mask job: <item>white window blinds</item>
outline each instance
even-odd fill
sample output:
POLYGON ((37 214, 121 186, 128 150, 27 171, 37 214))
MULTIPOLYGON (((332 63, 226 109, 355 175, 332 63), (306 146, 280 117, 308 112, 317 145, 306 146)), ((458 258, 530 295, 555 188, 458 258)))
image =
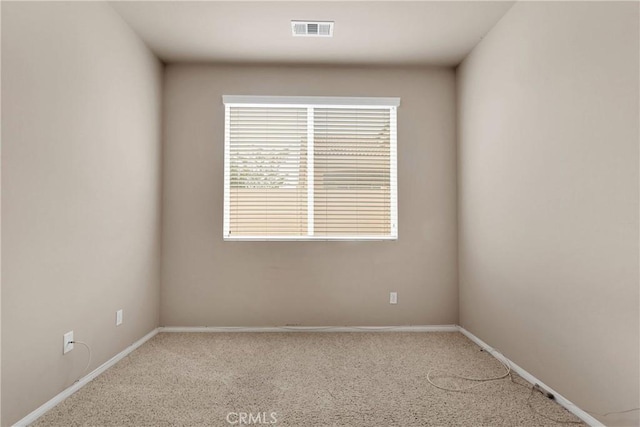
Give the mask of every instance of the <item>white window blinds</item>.
POLYGON ((396 239, 397 235, 396 109, 400 101, 396 98, 253 97, 225 96, 225 150, 224 239, 356 239, 396 239))

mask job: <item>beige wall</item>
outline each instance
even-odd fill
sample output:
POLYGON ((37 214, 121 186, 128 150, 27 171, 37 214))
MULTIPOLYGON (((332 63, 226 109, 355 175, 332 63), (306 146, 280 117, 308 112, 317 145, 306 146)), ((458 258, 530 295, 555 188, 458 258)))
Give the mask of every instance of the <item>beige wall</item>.
POLYGON ((81 374, 87 360, 87 351, 79 345, 69 354, 62 356, 62 334, 74 329, 75 339, 87 342, 94 351, 90 371, 157 326, 159 318, 160 142, 161 65, 110 7, 103 3, 2 3, 2 277, 2 426, 15 422, 73 383, 81 374), (124 308, 124 325, 115 328, 115 310, 124 308))
MULTIPOLYGON (((585 410, 603 413, 639 407, 639 301, 638 116, 638 3, 518 2, 458 68, 459 112, 459 208, 460 323, 585 410)), ((638 411, 624 415, 599 417, 606 425, 639 425, 638 411)))
POLYGON ((456 205, 455 142, 455 77, 452 69, 329 68, 180 65, 168 65, 165 76, 165 133, 163 185, 163 249, 161 303, 161 324, 170 326, 318 325, 369 325, 448 324, 457 322, 456 205), (398 114, 399 241, 393 242, 224 242, 222 237, 223 217, 223 153, 224 119, 222 94, 360 96, 398 96, 403 99, 398 114), (399 291, 397 306, 388 304, 390 290, 399 291))

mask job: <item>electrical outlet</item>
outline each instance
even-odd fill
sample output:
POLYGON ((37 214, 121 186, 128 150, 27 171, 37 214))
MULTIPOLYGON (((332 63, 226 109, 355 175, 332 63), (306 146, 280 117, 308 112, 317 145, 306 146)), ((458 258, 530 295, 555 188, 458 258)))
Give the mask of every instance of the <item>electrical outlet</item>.
POLYGON ((122 324, 123 322, 123 309, 121 309, 116 312, 116 326, 118 326, 122 324))
POLYGON ((63 335, 63 354, 65 354, 72 350, 73 350, 74 346, 73 340, 73 331, 69 331, 63 335))
POLYGON ((390 296, 389 303, 392 304, 397 304, 397 292, 390 292, 390 296))

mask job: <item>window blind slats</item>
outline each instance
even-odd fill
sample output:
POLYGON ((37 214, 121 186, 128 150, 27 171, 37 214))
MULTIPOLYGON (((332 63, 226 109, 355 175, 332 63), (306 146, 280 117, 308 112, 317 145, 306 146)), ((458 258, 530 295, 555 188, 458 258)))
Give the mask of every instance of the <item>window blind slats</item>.
POLYGON ((379 108, 347 106, 342 107, 302 106, 243 106, 234 104, 225 108, 225 238, 276 238, 280 237, 321 238, 392 238, 396 236, 397 186, 395 168, 396 155, 395 151, 396 137, 395 108, 387 106, 379 108))
POLYGON ((389 109, 374 110, 321 108, 315 108, 314 113, 314 166, 315 198, 314 203, 315 235, 346 234, 391 235, 391 207, 390 156, 391 146, 390 131, 391 127, 389 109))
POLYGON ((306 108, 264 108, 232 107, 229 111, 226 125, 228 129, 228 164, 225 168, 228 185, 228 205, 226 210, 228 217, 228 236, 243 236, 262 235, 273 236, 299 235, 306 230, 307 201, 306 194, 306 155, 307 137, 306 128, 307 112, 306 108))

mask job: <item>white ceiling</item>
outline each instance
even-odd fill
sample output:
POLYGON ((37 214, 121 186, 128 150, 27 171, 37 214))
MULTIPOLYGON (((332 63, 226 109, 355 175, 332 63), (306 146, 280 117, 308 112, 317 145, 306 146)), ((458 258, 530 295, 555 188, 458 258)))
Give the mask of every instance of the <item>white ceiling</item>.
POLYGON ((126 1, 111 3, 114 8, 160 58, 167 62, 237 62, 265 63, 344 64, 406 64, 457 65, 506 12, 514 2, 452 1, 368 1, 341 2, 337 1, 251 2, 233 1, 126 1), (312 20, 335 21, 334 38, 291 37, 290 20, 312 20))

